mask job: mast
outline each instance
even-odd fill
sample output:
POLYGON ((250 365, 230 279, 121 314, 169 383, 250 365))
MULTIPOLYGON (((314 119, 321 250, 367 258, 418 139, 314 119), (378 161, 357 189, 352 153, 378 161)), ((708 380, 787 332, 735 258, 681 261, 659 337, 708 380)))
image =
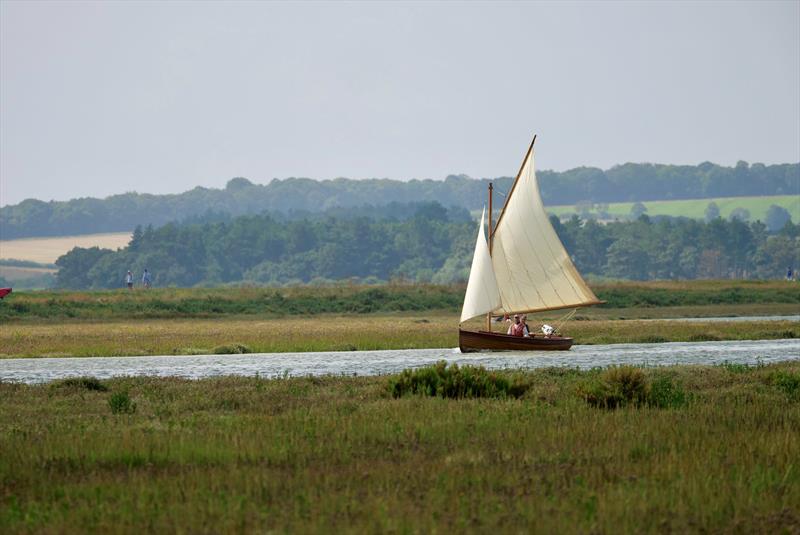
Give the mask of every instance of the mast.
MULTIPOLYGON (((493 185, 491 181, 488 186, 488 203, 489 207, 488 228, 488 242, 489 254, 491 258, 492 244, 492 207, 493 189, 493 185)), ((491 326, 491 311, 487 313, 486 324, 486 330, 490 332, 492 331, 491 326)))

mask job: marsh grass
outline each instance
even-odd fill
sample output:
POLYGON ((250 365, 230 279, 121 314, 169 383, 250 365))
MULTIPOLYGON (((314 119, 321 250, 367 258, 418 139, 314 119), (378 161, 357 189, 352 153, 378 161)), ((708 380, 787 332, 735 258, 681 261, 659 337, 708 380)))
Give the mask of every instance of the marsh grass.
POLYGON ((0 533, 182 532, 193 533, 262 532, 388 532, 689 533, 792 533, 800 529, 800 440, 800 404, 787 396, 784 385, 800 374, 800 362, 758 367, 735 375, 719 365, 639 369, 652 388, 662 377, 681 387, 689 400, 666 411, 644 403, 603 410, 590 406, 576 392, 578 384, 604 376, 605 371, 554 368, 528 372, 496 372, 510 381, 519 376, 529 387, 521 397, 460 399, 414 395, 395 398, 386 390, 387 377, 359 378, 330 377, 273 379, 232 377, 194 381, 174 378, 130 377, 105 381, 112 393, 128 391, 138 410, 120 417, 109 414, 109 392, 0 382, 0 533))

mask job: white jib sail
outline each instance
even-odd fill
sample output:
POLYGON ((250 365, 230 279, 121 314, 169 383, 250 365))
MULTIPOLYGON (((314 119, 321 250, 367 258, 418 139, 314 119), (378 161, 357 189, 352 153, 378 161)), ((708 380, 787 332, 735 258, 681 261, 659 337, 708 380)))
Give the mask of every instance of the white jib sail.
POLYGON ((504 312, 530 312, 596 304, 600 302, 583 280, 574 266, 551 224, 542 202, 535 173, 533 151, 530 150, 497 224, 493 239, 491 258, 504 312))
POLYGON ((460 320, 462 322, 487 313, 499 308, 501 304, 500 295, 492 266, 492 262, 484 232, 484 226, 486 210, 484 209, 480 224, 466 292, 460 320))

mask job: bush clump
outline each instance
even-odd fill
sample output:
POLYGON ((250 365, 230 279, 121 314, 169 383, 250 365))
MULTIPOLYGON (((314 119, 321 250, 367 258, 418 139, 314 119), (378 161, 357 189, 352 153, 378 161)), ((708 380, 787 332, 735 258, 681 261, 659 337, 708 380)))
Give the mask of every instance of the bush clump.
POLYGON ((770 383, 777 387, 780 390, 791 400, 796 401, 800 401, 800 374, 792 373, 780 370, 770 375, 770 383))
POLYGON ((737 363, 731 363, 726 361, 719 365, 728 372, 734 374, 742 374, 750 372, 753 368, 747 364, 737 363))
POLYGON ((120 391, 112 394, 109 399, 109 404, 112 414, 133 414, 136 410, 136 403, 132 401, 127 391, 120 391))
POLYGON ((689 398, 681 386, 668 377, 659 377, 650 382, 642 369, 631 366, 620 366, 608 368, 593 379, 579 385, 578 390, 579 395, 584 398, 587 403, 594 407, 612 409, 624 406, 648 406, 656 408, 677 408, 685 406, 689 398))
POLYGON ((719 341, 722 339, 717 336, 712 334, 706 333, 696 333, 688 336, 688 341, 693 342, 715 341, 719 341))
POLYGON ((639 337, 634 341, 637 343, 666 343, 670 341, 666 338, 662 336, 656 335, 647 335, 639 337))
POLYGON ((651 382, 647 395, 647 405, 659 408, 677 408, 685 406, 687 402, 687 396, 682 387, 671 380, 673 379, 666 377, 659 377, 651 382))
POLYGON ((237 343, 228 344, 217 346, 212 350, 213 354, 241 354, 252 353, 251 349, 247 346, 243 344, 237 343))
POLYGON ((579 387, 579 392, 590 405, 603 408, 614 408, 628 404, 639 405, 646 401, 647 391, 647 382, 642 369, 630 366, 620 366, 606 369, 597 379, 584 384, 579 387))
POLYGON ((68 378, 61 380, 55 381, 52 383, 52 387, 57 388, 65 388, 86 390, 103 392, 108 390, 108 387, 98 379, 93 377, 77 377, 73 378, 68 378))
POLYGON ((396 398, 411 394, 418 395, 459 399, 466 398, 503 398, 510 397, 519 398, 528 390, 528 384, 517 381, 512 381, 505 377, 488 371, 483 367, 463 366, 459 367, 456 363, 449 365, 444 361, 440 361, 434 365, 414 370, 404 370, 399 377, 389 379, 389 390, 392 396, 396 398))

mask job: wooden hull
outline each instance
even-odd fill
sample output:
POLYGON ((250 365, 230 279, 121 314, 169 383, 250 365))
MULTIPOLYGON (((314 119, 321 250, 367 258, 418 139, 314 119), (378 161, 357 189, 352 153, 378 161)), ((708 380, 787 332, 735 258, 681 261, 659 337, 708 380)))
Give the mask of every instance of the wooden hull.
POLYGON ((498 351, 531 351, 554 350, 569 350, 573 343, 573 339, 568 337, 553 336, 548 338, 542 335, 537 335, 528 338, 512 336, 504 334, 481 331, 476 332, 459 329, 459 345, 461 352, 498 351))

